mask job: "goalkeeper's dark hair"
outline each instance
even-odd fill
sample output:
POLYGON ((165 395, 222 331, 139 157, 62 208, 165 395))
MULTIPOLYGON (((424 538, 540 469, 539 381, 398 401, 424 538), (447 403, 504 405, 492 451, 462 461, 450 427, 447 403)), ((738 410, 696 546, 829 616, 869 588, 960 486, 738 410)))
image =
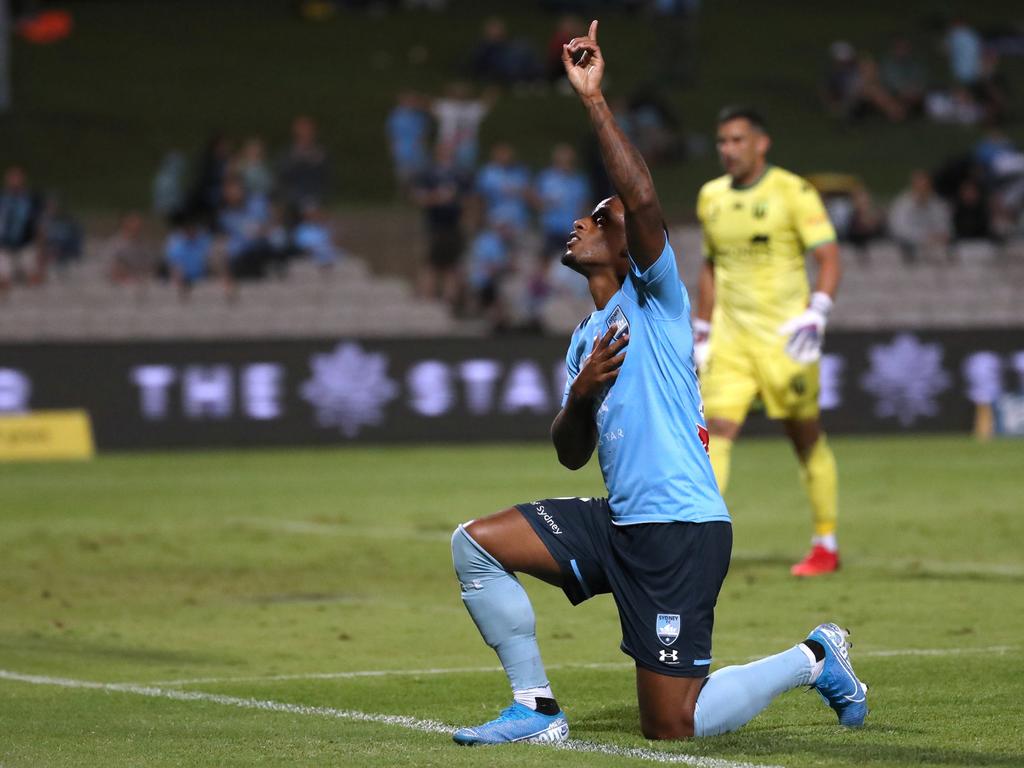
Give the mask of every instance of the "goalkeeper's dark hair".
POLYGON ((755 109, 751 107, 743 105, 730 105, 721 109, 717 118, 717 125, 720 126, 735 119, 744 119, 748 121, 753 128, 763 133, 767 133, 767 123, 762 114, 755 109))

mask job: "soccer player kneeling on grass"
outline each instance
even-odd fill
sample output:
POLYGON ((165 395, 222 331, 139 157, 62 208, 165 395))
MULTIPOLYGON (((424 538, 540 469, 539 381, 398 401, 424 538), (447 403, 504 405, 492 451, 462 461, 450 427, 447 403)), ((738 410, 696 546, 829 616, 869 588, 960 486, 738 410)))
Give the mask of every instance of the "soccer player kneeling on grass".
POLYGON ((555 700, 539 653, 532 605, 514 573, 526 573, 562 588, 573 605, 608 591, 615 599, 622 625, 622 650, 635 660, 641 727, 648 739, 674 739, 721 734, 741 727, 783 692, 804 685, 815 686, 846 726, 861 726, 867 712, 866 689, 850 667, 845 632, 833 624, 820 624, 804 641, 780 653, 743 666, 724 667, 708 677, 714 607, 729 564, 732 540, 730 518, 713 476, 693 359, 688 300, 665 229, 661 209, 647 166, 614 121, 600 89, 604 66, 594 21, 587 36, 574 39, 562 51, 568 78, 588 111, 617 195, 600 202, 589 216, 575 221, 562 262, 586 277, 597 308, 574 332, 567 356, 568 384, 551 432, 560 463, 573 470, 586 465, 596 447, 609 498, 549 499, 520 505, 458 527, 452 538, 452 553, 463 601, 486 642, 496 651, 513 688, 513 702, 493 721, 455 731, 454 741, 466 745, 524 741, 560 741, 568 738, 569 723, 555 700))

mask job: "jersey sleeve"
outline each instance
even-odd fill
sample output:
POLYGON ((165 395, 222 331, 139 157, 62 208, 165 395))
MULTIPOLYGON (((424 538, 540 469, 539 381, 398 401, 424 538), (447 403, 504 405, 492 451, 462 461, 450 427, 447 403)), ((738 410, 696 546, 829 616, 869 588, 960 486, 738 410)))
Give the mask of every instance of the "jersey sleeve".
POLYGON ((636 292, 638 303, 653 314, 656 318, 670 320, 678 318, 685 311, 685 302, 683 288, 680 278, 674 252, 666 236, 664 248, 658 259, 642 272, 630 256, 630 280, 636 292))
POLYGON ((801 179, 793 196, 793 222, 799 236, 802 246, 805 251, 836 240, 836 233, 830 221, 820 196, 810 183, 801 179))
POLYGON ((566 380, 560 407, 564 408, 567 402, 571 387, 580 370, 581 365, 581 361, 577 353, 579 339, 587 322, 586 318, 576 329, 572 335, 566 355, 566 380))

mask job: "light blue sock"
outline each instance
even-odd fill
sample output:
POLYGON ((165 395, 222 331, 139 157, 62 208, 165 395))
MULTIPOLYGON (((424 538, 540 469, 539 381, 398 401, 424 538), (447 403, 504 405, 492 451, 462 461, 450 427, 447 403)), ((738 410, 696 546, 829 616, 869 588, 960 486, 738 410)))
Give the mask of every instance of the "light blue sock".
POLYGON ((461 597, 486 643, 495 650, 512 686, 513 691, 543 687, 549 684, 540 655, 535 633, 535 615, 526 592, 514 575, 507 571, 468 534, 461 524, 452 535, 452 552, 455 569, 461 585, 461 597))
POLYGON ((729 666, 716 671, 709 678, 697 700, 694 718, 694 734, 699 737, 718 735, 735 730, 748 722, 769 705, 774 698, 791 689, 810 684, 814 669, 813 654, 799 645, 786 651, 742 666, 729 666))

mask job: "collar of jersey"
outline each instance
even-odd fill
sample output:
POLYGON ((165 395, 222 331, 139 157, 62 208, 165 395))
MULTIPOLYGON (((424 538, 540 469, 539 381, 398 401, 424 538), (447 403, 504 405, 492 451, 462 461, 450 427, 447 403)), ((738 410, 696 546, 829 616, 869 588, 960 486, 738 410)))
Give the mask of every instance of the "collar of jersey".
MULTIPOLYGON (((611 296, 605 306, 599 309, 595 307, 595 312, 591 315, 603 315, 613 310, 617 303, 621 303, 620 298, 629 298, 624 291, 625 282, 616 293, 611 296)), ((627 280, 629 279, 627 275, 627 280)))
POLYGON ((765 167, 761 175, 751 183, 744 185, 737 185, 733 183, 730 184, 731 189, 737 191, 744 191, 752 189, 759 185, 766 177, 773 167, 771 163, 766 163, 765 167))

